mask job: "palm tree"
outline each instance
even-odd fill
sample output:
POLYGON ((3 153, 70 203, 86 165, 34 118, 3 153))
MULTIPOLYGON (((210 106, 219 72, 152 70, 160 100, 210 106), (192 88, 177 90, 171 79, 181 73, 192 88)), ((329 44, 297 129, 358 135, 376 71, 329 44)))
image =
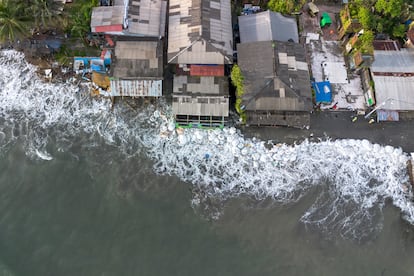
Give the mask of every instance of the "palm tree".
POLYGON ((0 0, 0 42, 13 42, 28 35, 29 31, 28 32, 27 18, 24 13, 21 5, 15 1, 11 0, 0 0))
POLYGON ((34 24, 34 26, 38 29, 48 28, 53 21, 58 15, 61 11, 62 3, 51 0, 27 0, 27 7, 26 12, 32 16, 32 20, 34 24))
POLYGON ((72 24, 71 32, 72 34, 81 38, 85 39, 85 37, 86 33, 90 32, 90 25, 92 9, 94 5, 93 3, 92 3, 88 5, 84 5, 80 8, 79 12, 72 14, 71 18, 72 24))

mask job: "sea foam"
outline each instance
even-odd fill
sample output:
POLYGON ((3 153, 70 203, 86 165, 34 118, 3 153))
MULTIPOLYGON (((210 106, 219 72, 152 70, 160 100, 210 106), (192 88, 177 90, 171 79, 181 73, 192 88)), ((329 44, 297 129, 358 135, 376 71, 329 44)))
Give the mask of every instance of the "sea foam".
MULTIPOLYGON (((247 139, 235 128, 229 127, 222 130, 176 129, 171 116, 171 107, 162 101, 155 106, 149 106, 136 112, 118 105, 112 112, 108 101, 104 99, 92 99, 78 87, 69 83, 47 83, 38 78, 35 67, 27 63, 22 54, 14 51, 1 51, 0 56, 0 112, 3 122, 0 126, 1 139, 0 150, 6 150, 11 141, 25 136, 27 155, 46 161, 53 158, 46 150, 51 134, 54 139, 68 143, 76 136, 88 134, 91 143, 98 137, 108 144, 116 146, 124 155, 133 155, 142 151, 154 161, 154 173, 174 175, 189 183, 206 198, 214 198, 224 202, 230 198, 246 195, 258 200, 269 199, 285 204, 294 203, 315 188, 319 188, 315 201, 299 219, 306 225, 328 232, 338 232, 344 236, 359 239, 381 228, 382 209, 388 199, 401 210, 402 218, 414 225, 414 213, 413 198, 406 167, 409 156, 400 149, 371 143, 367 140, 326 140, 315 142, 306 140, 296 145, 278 144, 269 144, 258 139, 247 139)), ((194 204, 200 203, 200 196, 195 194, 194 204)))

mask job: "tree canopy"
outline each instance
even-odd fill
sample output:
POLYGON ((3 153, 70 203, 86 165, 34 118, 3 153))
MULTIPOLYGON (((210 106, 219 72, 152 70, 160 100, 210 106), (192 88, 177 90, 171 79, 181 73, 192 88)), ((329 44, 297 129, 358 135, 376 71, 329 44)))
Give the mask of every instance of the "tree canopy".
POLYGON ((268 3, 268 8, 272 11, 278 12, 284 14, 291 14, 291 13, 300 11, 300 10, 306 2, 306 0, 270 0, 268 3))
POLYGON ((357 18, 364 30, 371 30, 377 33, 385 33, 397 39, 405 36, 406 27, 404 24, 406 20, 414 19, 413 5, 414 1, 394 0, 354 0, 349 3, 350 14, 352 18, 357 18))
POLYGON ((75 1, 63 9, 62 3, 52 0, 0 0, 0 42, 12 42, 20 38, 29 37, 33 32, 46 31, 55 29, 70 33, 75 36, 84 37, 87 32, 89 32, 92 8, 98 5, 98 0, 79 0, 75 1))
POLYGON ((0 0, 0 42, 8 41, 13 42, 18 39, 25 37, 28 33, 28 20, 27 16, 23 13, 23 9, 22 5, 12 0, 0 0))

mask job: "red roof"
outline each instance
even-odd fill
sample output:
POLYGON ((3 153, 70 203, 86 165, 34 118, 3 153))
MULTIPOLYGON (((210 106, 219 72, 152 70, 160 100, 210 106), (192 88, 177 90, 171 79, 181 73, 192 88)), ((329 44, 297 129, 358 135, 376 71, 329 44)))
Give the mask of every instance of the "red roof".
POLYGON ((190 70, 190 75, 193 76, 224 76, 224 65, 191 65, 190 70))
POLYGON ((401 48, 398 42, 399 41, 391 40, 374 40, 373 43, 374 50, 380 50, 393 51, 397 51, 401 48))
POLYGON ((95 27, 95 32, 99 33, 112 32, 122 32, 123 28, 122 24, 116 24, 116 25, 98 26, 95 27))

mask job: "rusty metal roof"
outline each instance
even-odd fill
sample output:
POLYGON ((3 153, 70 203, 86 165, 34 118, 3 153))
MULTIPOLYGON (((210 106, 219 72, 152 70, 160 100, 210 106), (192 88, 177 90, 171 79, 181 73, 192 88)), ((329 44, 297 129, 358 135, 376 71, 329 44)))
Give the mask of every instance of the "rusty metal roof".
POLYGON ((169 16, 168 61, 170 63, 205 64, 217 64, 232 63, 233 45, 233 38, 231 16, 231 9, 230 0, 171 0, 169 3, 169 16))
POLYGON ((173 92, 174 94, 178 94, 213 95, 221 95, 228 96, 228 78, 223 76, 224 77, 214 76, 196 76, 178 75, 174 75, 173 92))
POLYGON ((163 63, 161 41, 117 41, 115 49, 115 54, 116 58, 113 62, 112 69, 110 96, 123 96, 140 97, 144 96, 153 97, 158 97, 162 95, 163 63))
POLYGON ((394 40, 374 40, 373 43, 374 50, 384 50, 393 51, 397 51, 401 49, 401 47, 398 41, 394 40))
POLYGON ((109 91, 110 96, 119 97, 117 96, 138 97, 158 97, 162 96, 162 80, 134 80, 114 79, 110 79, 110 85, 111 87, 109 91))
POLYGON ((167 1, 155 0, 129 0, 128 11, 128 33, 134 34, 138 34, 144 36, 163 37, 165 32, 167 1))
POLYGON ((228 77, 222 77, 206 76, 198 77, 183 75, 174 75, 173 92, 173 113, 181 115, 212 116, 222 116, 227 117, 229 110, 228 83, 228 77))
POLYGON ((119 33, 123 33, 129 35, 151 37, 163 37, 165 33, 166 16, 167 2, 162 0, 130 0, 126 2, 122 1, 116 1, 114 6, 102 6, 93 8, 91 20, 91 28, 92 32, 119 33), (119 26, 124 26, 124 28, 119 31, 119 26), (106 26, 113 26, 116 25, 116 29, 106 26))
POLYGON ((101 6, 99 7, 95 7, 92 9, 91 22, 91 28, 92 32, 105 32, 106 30, 109 32, 122 32, 122 27, 124 20, 125 15, 125 11, 123 6, 101 6), (116 28, 114 29, 114 25, 116 28))
POLYGON ((160 41, 117 41, 115 49, 115 54, 116 58, 113 64, 113 77, 120 78, 162 78, 163 74, 163 65, 162 45, 160 41))
POLYGON ((289 42, 262 41, 258 42, 243 43, 238 45, 238 63, 241 69, 244 79, 244 87, 245 93, 243 97, 243 102, 247 110, 266 110, 289 111, 309 111, 312 107, 309 71, 303 46, 297 43, 289 42))
POLYGON ((381 108, 389 110, 414 111, 414 76, 406 77, 382 76, 374 75, 373 80, 375 84, 375 95, 377 104, 382 104, 381 108))
POLYGON ((397 110, 414 110, 414 52, 411 50, 402 50, 398 51, 374 51, 374 55, 375 59, 371 67, 371 71, 373 72, 373 78, 375 85, 375 94, 377 103, 383 103, 382 109, 397 110))

